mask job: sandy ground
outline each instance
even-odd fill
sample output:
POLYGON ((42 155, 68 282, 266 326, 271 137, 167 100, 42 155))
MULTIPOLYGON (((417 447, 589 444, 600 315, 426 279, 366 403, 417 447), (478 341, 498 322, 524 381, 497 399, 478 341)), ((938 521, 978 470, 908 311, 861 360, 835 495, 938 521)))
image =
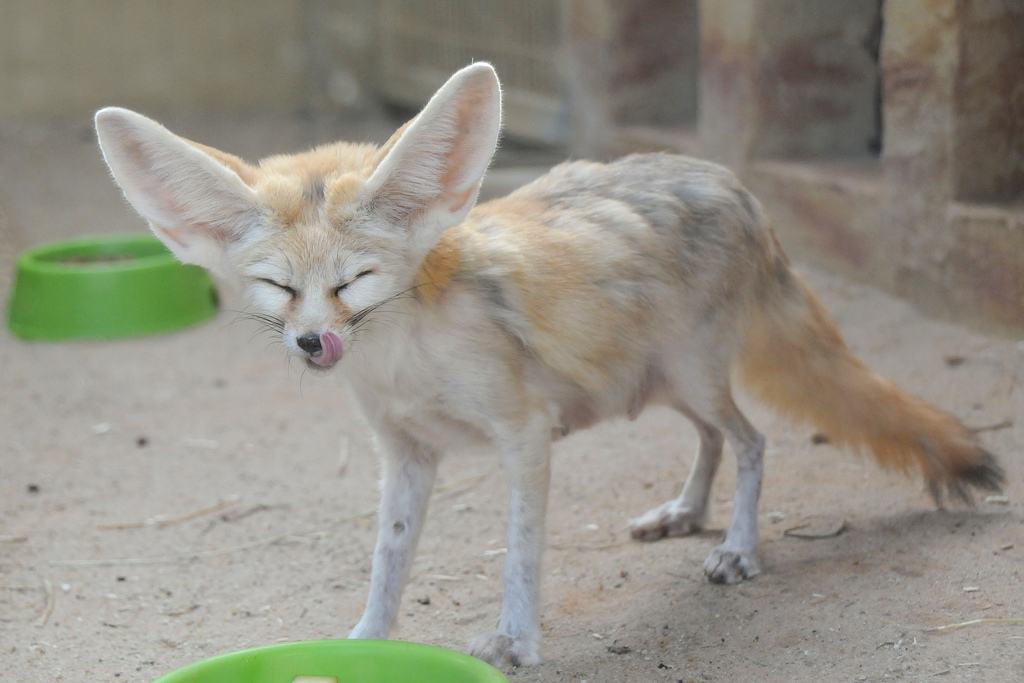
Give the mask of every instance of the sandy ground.
MULTIPOLYGON (((176 667, 222 652, 282 641, 344 636, 358 619, 366 597, 374 532, 377 465, 365 428, 337 379, 312 377, 288 362, 273 341, 227 310, 213 322, 174 334, 114 342, 26 343, 0 331, 0 681, 148 681, 176 667)), ((899 300, 812 270, 802 269, 835 315, 851 346, 872 366, 977 427, 1009 473, 1005 500, 980 501, 974 510, 936 511, 917 481, 881 472, 869 462, 812 441, 812 430, 786 423, 741 397, 743 408, 770 441, 761 504, 763 574, 739 586, 710 585, 702 577, 701 564, 729 520, 734 461, 728 454, 714 492, 709 532, 647 545, 629 541, 627 519, 678 494, 697 443, 689 423, 667 410, 651 409, 634 422, 616 420, 556 444, 542 613, 544 665, 509 673, 511 681, 739 681, 1024 680, 1024 625, 984 623, 941 634, 927 629, 975 619, 1024 618, 1024 386, 1024 344, 925 319, 899 300), (802 532, 840 534, 813 541, 786 536, 785 531, 806 524, 802 532)), ((461 649, 473 635, 492 629, 499 612, 504 519, 504 477, 494 452, 451 453, 444 464, 395 637, 461 649)), ((85 125, 73 129, 14 126, 0 129, 0 202, 9 226, 0 232, 4 276, 10 271, 9 253, 29 244, 76 234, 141 229, 108 181, 85 125)), ((360 122, 255 119, 171 122, 186 135, 253 157, 326 139, 342 128, 364 139, 380 139, 389 130, 376 119, 360 122)))

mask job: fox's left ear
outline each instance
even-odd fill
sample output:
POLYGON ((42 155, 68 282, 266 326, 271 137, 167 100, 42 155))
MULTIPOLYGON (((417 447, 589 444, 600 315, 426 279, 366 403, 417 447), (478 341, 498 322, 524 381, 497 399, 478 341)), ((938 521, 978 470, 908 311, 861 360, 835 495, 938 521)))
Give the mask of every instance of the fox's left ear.
POLYGON ((486 170, 497 145, 501 119, 501 93, 497 76, 490 64, 479 62, 458 71, 436 93, 417 117, 389 143, 389 150, 364 187, 368 203, 378 215, 392 225, 408 230, 416 253, 424 256, 445 229, 462 221, 475 203, 486 170))

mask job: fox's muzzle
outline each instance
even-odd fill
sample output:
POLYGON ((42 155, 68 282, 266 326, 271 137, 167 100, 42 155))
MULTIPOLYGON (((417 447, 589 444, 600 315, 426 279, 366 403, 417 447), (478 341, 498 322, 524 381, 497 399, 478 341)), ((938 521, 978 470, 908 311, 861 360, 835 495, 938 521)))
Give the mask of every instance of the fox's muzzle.
POLYGON ((339 336, 329 331, 320 334, 310 333, 297 338, 296 342, 299 347, 308 354, 307 361, 318 366, 326 368, 335 364, 343 356, 343 346, 339 336))

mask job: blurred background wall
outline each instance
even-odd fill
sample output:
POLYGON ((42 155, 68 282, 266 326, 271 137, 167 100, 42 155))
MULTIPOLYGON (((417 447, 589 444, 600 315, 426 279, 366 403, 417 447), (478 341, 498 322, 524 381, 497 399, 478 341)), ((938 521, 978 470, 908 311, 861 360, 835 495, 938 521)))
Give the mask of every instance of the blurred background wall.
POLYGON ((506 129, 511 138, 548 147, 550 154, 609 158, 633 151, 672 150, 728 163, 763 200, 789 253, 901 294, 932 313, 1018 333, 1024 322, 1024 0, 191 0, 6 0, 0 4, 0 205, 17 218, 23 243, 47 236, 40 185, 62 182, 59 201, 74 202, 82 217, 112 216, 111 204, 95 204, 100 185, 75 185, 75 178, 100 171, 88 126, 92 110, 117 103, 169 121, 183 133, 249 156, 278 151, 335 133, 376 140, 376 128, 329 125, 361 113, 387 129, 380 104, 418 107, 454 69, 480 58, 495 62, 506 89, 506 129), (83 157, 32 171, 33 160, 75 149, 79 139, 83 157), (69 140, 39 130, 40 121, 77 131, 69 140), (38 210, 18 197, 36 192, 38 210))
POLYGON ((336 69, 359 69, 361 54, 369 48, 373 29, 369 19, 374 9, 372 2, 323 2, 312 0, 6 0, 0 4, 0 117, 79 117, 111 102, 162 113, 192 111, 255 109, 299 111, 337 96, 347 105, 359 96, 355 74, 337 78, 336 69), (324 88, 333 83, 337 92, 324 88))

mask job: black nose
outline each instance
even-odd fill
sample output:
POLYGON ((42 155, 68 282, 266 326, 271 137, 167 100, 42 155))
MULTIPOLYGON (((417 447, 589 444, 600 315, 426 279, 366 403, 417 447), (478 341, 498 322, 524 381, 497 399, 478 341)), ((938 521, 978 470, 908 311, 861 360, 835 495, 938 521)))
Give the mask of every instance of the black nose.
POLYGON ((301 349, 309 354, 314 355, 322 351, 322 346, 320 340, 320 335, 315 333, 310 333, 297 338, 296 342, 301 349))

